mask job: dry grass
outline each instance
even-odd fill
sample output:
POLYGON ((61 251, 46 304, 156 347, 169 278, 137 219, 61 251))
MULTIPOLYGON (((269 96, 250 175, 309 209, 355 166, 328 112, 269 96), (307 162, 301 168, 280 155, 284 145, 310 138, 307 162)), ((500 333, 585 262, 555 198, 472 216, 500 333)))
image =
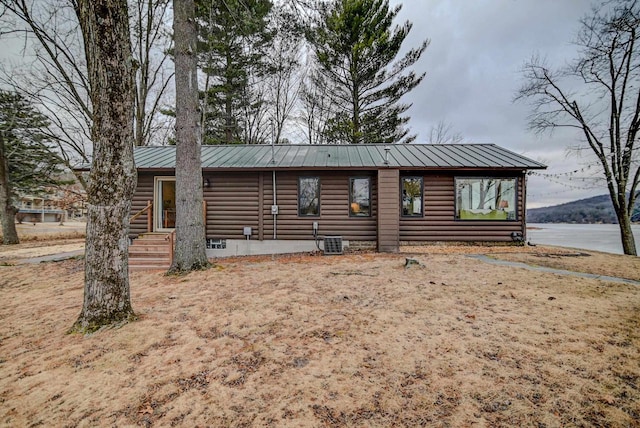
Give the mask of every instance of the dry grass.
MULTIPOLYGON (((49 243, 61 240, 83 239, 86 234, 86 223, 80 222, 69 221, 60 226, 59 223, 28 223, 16 224, 17 233, 21 244, 29 243, 38 245, 42 245, 47 242, 49 243)), ((2 233, 0 230, 0 244, 2 240, 2 233)))
MULTIPOLYGON (((141 320, 120 329, 104 331, 86 337, 65 335, 80 310, 82 298, 82 261, 0 268, 0 425, 11 426, 404 426, 640 426, 640 287, 488 265, 446 248, 415 256, 422 264, 404 269, 404 257, 370 254, 329 257, 298 256, 274 258, 261 257, 220 260, 216 268, 182 277, 165 277, 162 272, 141 272, 132 274, 132 300, 141 320)), ((592 266, 603 256, 595 253, 589 259, 592 266)), ((566 257, 569 264, 581 258, 566 257)))
POLYGON ((559 269, 570 270, 607 276, 620 277, 633 280, 640 281, 640 257, 619 255, 589 251, 582 251, 570 250, 554 247, 542 247, 539 249, 534 249, 527 253, 502 253, 494 256, 499 259, 520 262, 559 269))

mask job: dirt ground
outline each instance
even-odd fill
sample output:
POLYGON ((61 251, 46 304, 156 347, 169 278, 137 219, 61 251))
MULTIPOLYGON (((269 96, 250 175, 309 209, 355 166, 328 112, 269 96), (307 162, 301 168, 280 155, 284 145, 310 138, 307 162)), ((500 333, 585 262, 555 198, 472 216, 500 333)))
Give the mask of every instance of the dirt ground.
POLYGON ((83 260, 0 267, 0 426, 347 426, 426 426, 459 427, 531 426, 540 427, 573 426, 640 427, 640 287, 489 264, 467 257, 469 253, 490 253, 491 257, 639 279, 640 258, 551 248, 413 247, 398 255, 362 254, 328 257, 308 255, 220 259, 214 268, 182 277, 166 277, 162 271, 135 272, 131 276, 132 302, 140 320, 122 327, 86 336, 66 335, 82 305, 83 260), (421 264, 405 268, 405 257, 413 257, 421 264))

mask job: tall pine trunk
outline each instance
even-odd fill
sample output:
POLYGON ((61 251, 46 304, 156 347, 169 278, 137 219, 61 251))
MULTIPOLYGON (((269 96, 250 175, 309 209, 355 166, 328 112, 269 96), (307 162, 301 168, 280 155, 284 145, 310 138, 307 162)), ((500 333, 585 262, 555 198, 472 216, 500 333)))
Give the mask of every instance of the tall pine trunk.
POLYGON ((3 245, 19 244, 19 240, 15 224, 15 215, 19 210, 11 204, 11 192, 9 178, 9 173, 8 160, 6 153, 5 141, 4 136, 0 134, 0 222, 2 223, 3 245))
POLYGON ((206 253, 203 210, 201 151, 198 100, 198 93, 196 45, 197 39, 195 20, 195 5, 193 0, 174 0, 175 79, 176 83, 176 240, 174 257, 170 272, 176 273, 202 269, 209 265, 206 253))
POLYGON ((136 184, 136 171, 133 158, 134 133, 133 128, 134 104, 134 62, 131 49, 129 30, 127 0, 79 0, 77 13, 83 35, 90 86, 90 96, 93 107, 93 123, 91 134, 93 145, 93 159, 88 186, 88 204, 84 296, 83 308, 72 330, 82 332, 92 332, 104 326, 115 325, 135 318, 130 299, 128 268, 128 235, 131 200, 136 184))

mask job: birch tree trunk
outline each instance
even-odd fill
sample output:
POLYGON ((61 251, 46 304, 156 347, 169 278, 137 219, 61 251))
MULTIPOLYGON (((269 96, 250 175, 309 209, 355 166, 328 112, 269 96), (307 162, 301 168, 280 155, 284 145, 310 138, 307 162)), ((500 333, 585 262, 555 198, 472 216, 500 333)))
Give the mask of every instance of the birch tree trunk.
POLYGON ((134 66, 129 31, 127 0, 79 0, 76 9, 83 35, 90 86, 90 97, 94 112, 91 136, 93 143, 93 159, 88 186, 88 202, 84 296, 83 309, 71 330, 85 333, 92 332, 104 326, 114 325, 135 319, 130 300, 128 268, 128 235, 131 200, 136 184, 136 173, 133 157, 134 134, 133 129, 134 101, 134 66))
POLYGON ((3 244, 7 245, 12 244, 18 244, 19 240, 15 224, 15 215, 19 210, 11 204, 11 190, 10 188, 8 159, 5 152, 6 148, 4 137, 0 131, 0 221, 2 224, 3 244))
POLYGON ((205 268, 209 265, 206 253, 203 208, 200 128, 199 124, 197 66, 196 48, 197 36, 195 21, 195 5, 193 0, 174 0, 175 79, 176 83, 176 240, 174 257, 170 272, 175 273, 186 272, 205 268))

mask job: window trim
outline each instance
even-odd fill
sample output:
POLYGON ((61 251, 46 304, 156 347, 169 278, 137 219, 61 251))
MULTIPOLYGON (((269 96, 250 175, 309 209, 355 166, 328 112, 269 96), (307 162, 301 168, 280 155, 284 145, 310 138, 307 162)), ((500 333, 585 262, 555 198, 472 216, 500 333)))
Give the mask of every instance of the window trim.
POLYGON ((509 222, 511 223, 520 221, 519 197, 520 189, 520 178, 517 176, 454 176, 454 221, 467 222, 473 222, 475 221, 492 223, 503 222, 509 222), (515 184, 514 185, 514 219, 501 219, 497 220, 489 219, 462 219, 459 217, 458 202, 458 179, 467 180, 471 179, 482 180, 488 179, 501 180, 514 180, 515 184))
POLYGON ((313 217, 320 217, 321 213, 321 180, 320 176, 298 176, 297 201, 297 205, 298 205, 297 209, 298 217, 304 217, 302 218, 313 217), (304 179, 317 179, 317 187, 318 209, 318 214, 302 214, 300 210, 301 206, 300 202, 301 192, 300 194, 301 186, 301 181, 304 179))
POLYGON ((348 213, 350 218, 368 218, 372 216, 372 181, 370 176, 350 176, 349 179, 349 186, 348 190, 349 198, 348 213), (351 207, 354 202, 352 199, 352 185, 353 181, 360 179, 366 179, 368 182, 368 193, 369 211, 367 215, 358 215, 352 213, 351 207))
POLYGON ((424 176, 406 175, 408 176, 400 176, 400 202, 399 200, 400 207, 400 214, 401 218, 411 219, 412 218, 424 218, 425 214, 424 199, 424 176), (403 184, 405 179, 420 179, 421 210, 420 214, 403 214, 403 194, 404 188, 403 184))

